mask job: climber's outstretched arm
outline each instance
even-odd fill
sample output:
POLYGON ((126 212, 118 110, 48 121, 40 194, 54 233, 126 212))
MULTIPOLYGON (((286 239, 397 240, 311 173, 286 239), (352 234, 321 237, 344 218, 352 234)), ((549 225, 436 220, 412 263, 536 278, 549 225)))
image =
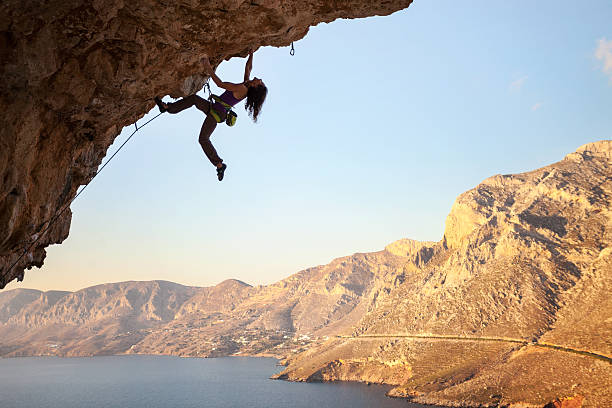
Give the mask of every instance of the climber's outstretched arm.
POLYGON ((210 75, 213 81, 218 87, 234 92, 238 92, 244 89, 244 84, 237 84, 229 82, 225 82, 220 79, 215 73, 207 58, 203 58, 202 62, 206 74, 210 75))
POLYGON ((253 55, 253 51, 251 50, 250 49, 248 59, 245 65, 244 81, 246 82, 247 81, 250 79, 250 75, 252 68, 253 55))

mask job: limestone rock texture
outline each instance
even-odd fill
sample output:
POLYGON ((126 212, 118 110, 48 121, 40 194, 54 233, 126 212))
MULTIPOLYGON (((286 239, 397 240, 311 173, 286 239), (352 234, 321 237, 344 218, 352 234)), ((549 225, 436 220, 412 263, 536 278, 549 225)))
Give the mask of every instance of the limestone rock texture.
POLYGON ((389 383, 397 386, 389 394, 411 398, 418 402, 452 406, 542 406, 556 399, 581 395, 580 404, 586 407, 610 406, 612 399, 612 213, 612 141, 606 140, 583 146, 557 163, 528 173, 494 176, 458 197, 447 219, 444 236, 440 243, 422 245, 408 239, 391 245, 387 248, 401 257, 404 248, 414 249, 406 256, 415 263, 417 253, 419 267, 404 275, 401 284, 377 299, 376 306, 355 325, 351 336, 334 338, 289 359, 287 368, 278 378, 302 381, 323 381, 346 380, 389 383), (572 349, 577 352, 567 352, 546 344, 572 349), (590 352, 602 358, 585 355, 580 351, 590 352))
POLYGON ((15 278, 22 280, 24 269, 43 265, 47 245, 63 242, 69 232, 71 213, 69 209, 61 213, 55 223, 41 236, 49 221, 74 197, 79 186, 85 184, 93 177, 107 150, 123 127, 134 123, 153 107, 153 96, 187 96, 201 89, 207 78, 202 74, 200 59, 207 54, 214 66, 234 56, 245 56, 248 50, 266 46, 285 46, 305 36, 311 26, 341 18, 358 18, 376 15, 386 15, 409 6, 412 0, 387 0, 374 2, 361 0, 181 0, 177 1, 157 0, 4 0, 0 5, 0 169, 0 288, 15 278), (37 240, 30 250, 24 251, 37 240))

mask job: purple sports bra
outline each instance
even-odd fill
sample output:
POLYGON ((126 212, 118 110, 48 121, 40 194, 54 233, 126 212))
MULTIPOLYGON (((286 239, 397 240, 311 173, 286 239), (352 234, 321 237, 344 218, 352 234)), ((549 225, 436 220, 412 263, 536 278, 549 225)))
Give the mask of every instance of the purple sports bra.
MULTIPOLYGON (((233 95, 232 91, 227 90, 222 94, 220 95, 220 99, 222 100, 229 105, 234 106, 244 98, 240 99, 236 99, 233 95)), ((216 101, 213 105, 213 108, 218 112, 226 112, 227 109, 220 103, 216 101)))

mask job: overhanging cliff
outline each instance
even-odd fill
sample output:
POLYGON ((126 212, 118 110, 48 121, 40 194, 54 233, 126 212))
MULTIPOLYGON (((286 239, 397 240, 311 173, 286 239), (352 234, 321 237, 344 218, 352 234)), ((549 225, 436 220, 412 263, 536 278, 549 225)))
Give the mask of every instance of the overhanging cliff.
POLYGON ((42 266, 48 245, 62 242, 68 235, 71 218, 70 210, 65 211, 42 237, 48 221, 75 196, 78 187, 91 179, 113 141, 123 127, 134 123, 153 107, 152 98, 157 95, 186 96, 201 89, 206 79, 201 70, 200 59, 206 53, 215 67, 226 58, 246 55, 248 49, 264 46, 285 46, 305 36, 311 26, 341 18, 358 18, 376 15, 386 15, 409 6, 412 0, 396 0, 373 2, 362 0, 260 0, 254 1, 232 0, 138 0, 127 2, 120 0, 5 0, 0 5, 0 55, 2 60, 0 90, 0 232, 0 288, 15 278, 22 280, 24 269, 42 266), (17 262, 27 248, 38 239, 37 243, 17 262))

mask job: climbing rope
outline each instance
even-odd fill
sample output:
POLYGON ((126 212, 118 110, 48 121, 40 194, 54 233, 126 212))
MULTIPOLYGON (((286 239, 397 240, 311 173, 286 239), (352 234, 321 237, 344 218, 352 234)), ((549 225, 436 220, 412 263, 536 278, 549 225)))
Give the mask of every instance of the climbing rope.
MULTIPOLYGON (((49 220, 47 226, 29 246, 27 246, 23 253, 17 259, 6 271, 6 276, 41 238, 46 233, 62 214, 81 194, 96 177, 111 161, 122 149, 137 132, 162 114, 161 112, 149 120, 139 127, 136 121, 135 125, 135 129, 130 135, 101 167, 96 172, 92 178, 84 185, 82 189, 49 220)), ((4 286, 7 282, 0 280, 0 288, 4 286)), ((20 282, 23 278, 23 272, 18 278, 20 282)))
POLYGON ((292 41, 291 46, 290 55, 293 56, 295 55, 294 43, 292 41))

